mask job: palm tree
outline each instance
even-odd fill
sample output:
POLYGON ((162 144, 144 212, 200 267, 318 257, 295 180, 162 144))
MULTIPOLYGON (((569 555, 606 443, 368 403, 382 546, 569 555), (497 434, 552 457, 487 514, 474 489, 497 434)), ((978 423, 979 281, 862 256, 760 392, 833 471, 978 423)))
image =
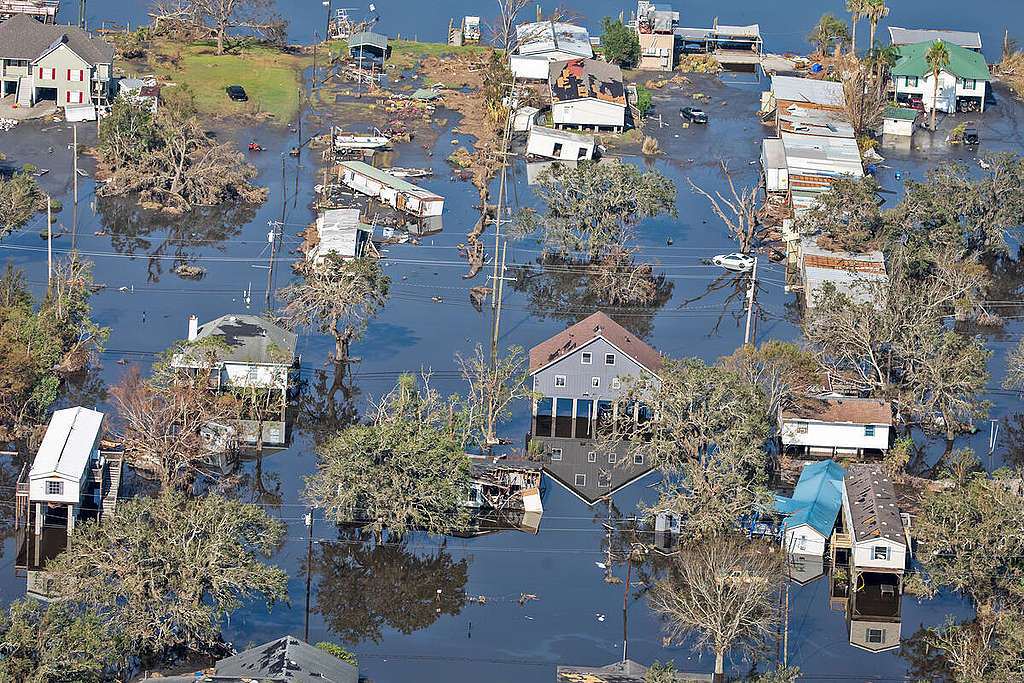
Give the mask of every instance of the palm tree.
POLYGON ((864 11, 864 16, 868 19, 870 26, 870 44, 874 46, 874 38, 877 27, 880 20, 888 15, 890 10, 885 4, 885 0, 866 0, 864 11))
POLYGON ((845 22, 831 14, 825 13, 821 17, 818 23, 809 35, 808 40, 817 44, 819 55, 825 56, 829 44, 839 44, 850 39, 849 27, 845 22))
POLYGON ((891 45, 883 47, 880 42, 876 42, 867 57, 867 66, 874 74, 875 80, 878 90, 879 96, 884 96, 885 83, 899 56, 899 47, 891 45))
POLYGON ((869 0, 846 0, 846 10, 852 14, 852 19, 851 53, 856 57, 856 27, 859 20, 865 13, 869 0))
POLYGON ((933 97, 931 117, 931 129, 934 133, 936 126, 937 93, 940 73, 944 69, 948 67, 950 63, 950 52, 942 40, 936 40, 925 55, 925 60, 932 75, 933 81, 933 97))

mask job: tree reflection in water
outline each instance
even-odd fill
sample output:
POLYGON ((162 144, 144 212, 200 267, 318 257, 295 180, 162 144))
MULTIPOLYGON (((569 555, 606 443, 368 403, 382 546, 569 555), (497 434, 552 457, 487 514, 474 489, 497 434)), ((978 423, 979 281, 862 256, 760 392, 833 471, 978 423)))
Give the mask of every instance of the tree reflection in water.
MULTIPOLYGON (((746 315, 746 301, 750 286, 750 274, 725 271, 705 288, 703 292, 696 296, 683 301, 677 308, 683 311, 689 305, 702 300, 715 292, 724 292, 726 296, 714 326, 708 333, 709 337, 717 334, 724 319, 727 315, 735 321, 738 327, 744 323, 746 315)), ((761 295, 765 290, 763 282, 758 281, 755 286, 756 293, 752 318, 753 329, 756 330, 757 320, 767 320, 767 313, 760 304, 761 295)))
POLYGON ((469 562, 464 558, 457 561, 447 552, 444 543, 432 551, 417 552, 409 547, 408 538, 400 540, 386 538, 383 543, 376 543, 370 534, 351 528, 340 528, 338 541, 320 543, 314 554, 312 563, 316 613, 320 614, 338 639, 352 646, 363 641, 380 642, 387 627, 406 635, 430 626, 443 615, 458 615, 467 602, 465 591, 469 562))
POLYGON ((293 431, 302 431, 311 435, 314 441, 318 445, 348 426, 357 422, 360 414, 356 402, 361 393, 360 388, 354 384, 352 376, 348 371, 348 362, 330 363, 328 369, 315 369, 309 378, 302 377, 295 407, 295 414, 293 431))
POLYGON ((134 256, 143 255, 149 257, 148 282, 156 283, 165 270, 170 271, 197 258, 202 250, 212 247, 224 252, 226 246, 225 242, 241 234, 242 227, 255 219, 258 205, 229 203, 221 205, 197 208, 185 214, 175 214, 141 207, 134 197, 97 198, 96 207, 101 223, 110 237, 111 245, 117 253, 134 256))
POLYGON ((516 278, 511 284, 515 291, 525 293, 528 299, 527 307, 530 313, 537 318, 559 320, 571 326, 599 309, 612 317, 619 323, 642 339, 650 338, 653 332, 653 320, 656 313, 661 310, 671 297, 674 285, 664 274, 653 275, 650 281, 655 293, 652 303, 645 305, 608 305, 598 297, 596 285, 597 273, 587 265, 555 256, 538 257, 535 263, 516 267, 512 271, 512 276, 516 278))

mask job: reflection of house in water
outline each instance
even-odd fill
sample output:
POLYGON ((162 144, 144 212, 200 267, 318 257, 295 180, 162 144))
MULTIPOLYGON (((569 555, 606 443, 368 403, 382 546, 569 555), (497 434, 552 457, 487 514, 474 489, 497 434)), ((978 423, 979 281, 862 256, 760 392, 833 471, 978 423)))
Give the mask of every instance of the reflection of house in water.
POLYGON ((545 454, 544 468, 554 479, 591 505, 600 497, 610 495, 648 473, 652 467, 639 455, 628 455, 628 444, 621 444, 612 452, 599 452, 594 439, 597 430, 645 420, 645 407, 633 404, 630 414, 620 414, 616 399, 623 393, 623 378, 658 373, 664 361, 659 353, 603 313, 597 312, 531 349, 530 368, 534 389, 544 397, 534 402, 530 441, 539 443, 545 454))
POLYGON ((42 595, 49 594, 44 573, 40 571, 44 564, 65 549, 68 535, 73 533, 77 521, 103 518, 114 513, 119 493, 122 462, 120 458, 108 458, 99 451, 103 432, 104 414, 87 408, 77 407, 55 411, 28 473, 23 470, 16 487, 16 526, 19 547, 15 567, 29 578, 29 591, 42 595))
POLYGON ((286 413, 291 375, 297 364, 295 356, 297 335, 263 318, 247 314, 224 315, 200 326, 195 315, 189 319, 187 345, 172 358, 172 366, 201 373, 208 371, 210 389, 265 397, 264 408, 253 408, 259 412, 237 422, 243 441, 250 445, 281 445, 287 442, 286 413), (226 345, 209 347, 216 357, 212 362, 208 361, 202 346, 195 343, 209 340, 226 345))
POLYGON ((798 553, 786 553, 786 564, 787 577, 799 585, 803 586, 817 580, 825 574, 824 560, 823 556, 798 553))
POLYGON ((901 634, 901 602, 900 579, 894 575, 861 574, 859 578, 858 585, 852 588, 847 606, 847 624, 851 646, 874 652, 881 652, 899 647, 901 634))

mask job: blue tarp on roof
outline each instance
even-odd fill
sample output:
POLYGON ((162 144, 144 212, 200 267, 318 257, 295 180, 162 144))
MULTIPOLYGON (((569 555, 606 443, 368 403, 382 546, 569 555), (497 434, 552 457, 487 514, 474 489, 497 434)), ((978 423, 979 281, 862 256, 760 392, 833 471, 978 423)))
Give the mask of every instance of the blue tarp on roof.
POLYGON ((821 462, 805 466, 801 473, 792 497, 788 498, 780 496, 775 497, 775 511, 789 515, 785 525, 788 530, 807 524, 827 538, 830 535, 842 505, 842 483, 847 472, 832 459, 821 462))

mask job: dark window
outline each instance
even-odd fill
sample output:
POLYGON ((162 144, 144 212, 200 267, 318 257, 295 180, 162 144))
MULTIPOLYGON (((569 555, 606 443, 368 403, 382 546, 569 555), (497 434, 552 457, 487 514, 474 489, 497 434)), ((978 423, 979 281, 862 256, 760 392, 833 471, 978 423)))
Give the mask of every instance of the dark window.
POLYGON ((615 365, 615 353, 609 353, 605 355, 605 365, 615 365))
POLYGON ((866 640, 868 643, 883 644, 885 643, 885 633, 884 629, 880 629, 868 628, 866 634, 866 640))
POLYGON ((563 144, 561 143, 554 143, 553 149, 552 156, 556 157, 560 157, 562 152, 563 144))
POLYGON ((604 471, 600 471, 598 475, 598 487, 603 488, 609 488, 611 484, 611 477, 609 473, 604 471))
POLYGON ((867 437, 873 437, 875 434, 875 425, 866 425, 864 428, 864 435, 867 437))
POLYGON ((592 380, 592 388, 600 388, 600 378, 598 377, 593 377, 592 380))
POLYGON ((63 495, 64 489, 64 483, 61 481, 46 481, 46 495, 63 495))
POLYGON ((534 434, 537 436, 551 436, 553 421, 553 398, 542 398, 537 401, 537 412, 535 422, 535 429, 534 434))
POLYGON ((807 422, 796 422, 796 433, 800 434, 804 434, 808 433, 808 428, 809 426, 807 422))
POLYGON ((564 387, 566 384, 566 376, 562 375, 556 375, 554 379, 554 385, 557 387, 564 387))
POLYGON ((889 560, 889 547, 885 546, 874 546, 872 549, 872 560, 889 560))
POLYGON ((573 399, 559 398, 556 401, 555 432, 554 436, 564 438, 572 438, 573 408, 573 399))
POLYGON ((593 451, 589 452, 588 453, 588 457, 587 455, 588 462, 596 462, 597 460, 597 453, 593 451))
POLYGON ((607 458, 609 464, 615 464, 617 460, 617 458, 616 453, 613 452, 608 454, 607 458))
POLYGON ((633 457, 633 461, 635 465, 642 465, 644 461, 643 455, 639 454, 635 454, 633 457))
POLYGON ((580 487, 586 486, 586 475, 584 474, 577 473, 574 480, 575 486, 580 487))

